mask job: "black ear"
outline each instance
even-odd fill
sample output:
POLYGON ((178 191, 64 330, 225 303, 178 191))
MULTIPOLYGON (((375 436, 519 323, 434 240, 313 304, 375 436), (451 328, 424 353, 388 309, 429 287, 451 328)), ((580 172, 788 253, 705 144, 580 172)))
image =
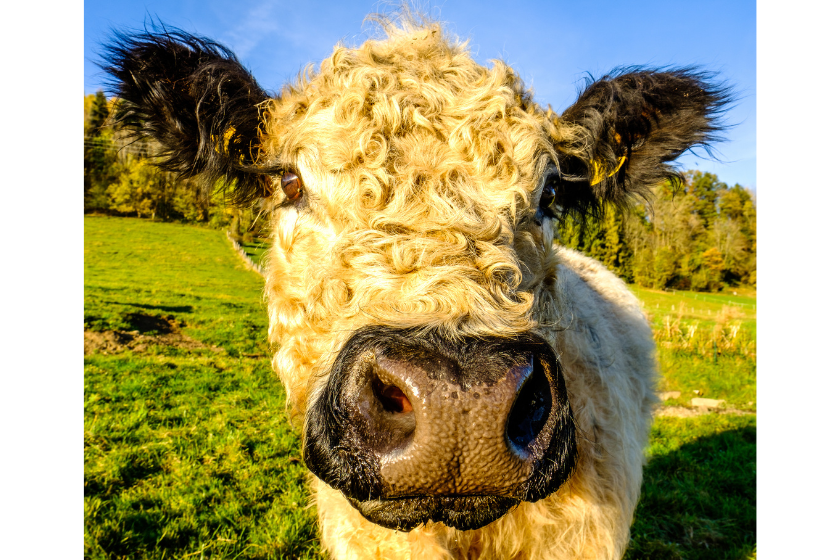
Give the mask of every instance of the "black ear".
POLYGON ((720 116, 731 100, 729 88, 713 84, 710 75, 692 68, 661 71, 625 67, 595 81, 590 79, 575 103, 560 116, 560 125, 578 125, 578 132, 557 145, 560 164, 560 175, 557 190, 557 214, 572 210, 584 215, 600 215, 604 201, 625 207, 633 194, 645 196, 650 187, 665 180, 680 181, 682 177, 668 164, 694 145, 708 148, 711 142, 719 140, 717 133, 721 131, 720 116))
POLYGON ((202 174, 211 187, 221 179, 233 203, 247 203, 267 194, 264 190, 267 183, 260 167, 260 105, 268 96, 230 50, 217 43, 176 30, 165 30, 157 33, 147 32, 136 34, 115 33, 111 43, 105 46, 103 69, 112 77, 111 90, 120 100, 116 114, 116 120, 140 138, 156 140, 163 148, 158 165, 183 177, 202 174))

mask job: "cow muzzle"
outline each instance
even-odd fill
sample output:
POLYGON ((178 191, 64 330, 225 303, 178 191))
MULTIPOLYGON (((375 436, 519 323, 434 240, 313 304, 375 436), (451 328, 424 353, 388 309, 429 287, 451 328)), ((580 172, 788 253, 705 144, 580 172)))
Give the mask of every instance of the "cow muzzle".
POLYGON ((307 414, 304 458, 311 472, 339 491, 368 519, 383 526, 407 531, 426 521, 440 521, 461 530, 478 528, 500 517, 520 501, 538 501, 558 489, 573 472, 576 450, 574 423, 558 361, 552 348, 541 338, 530 333, 511 338, 471 338, 454 341, 432 331, 369 327, 356 332, 340 351, 325 388, 307 414))

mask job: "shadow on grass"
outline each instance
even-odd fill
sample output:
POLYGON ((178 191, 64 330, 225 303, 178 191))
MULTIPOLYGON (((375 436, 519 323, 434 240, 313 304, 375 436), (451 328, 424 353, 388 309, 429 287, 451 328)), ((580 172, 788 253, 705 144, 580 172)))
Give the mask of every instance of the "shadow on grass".
POLYGON ((132 303, 127 305, 144 309, 155 310, 159 310, 172 313, 192 313, 194 310, 193 306, 189 305, 170 306, 164 305, 154 305, 132 303))
POLYGON ((151 310, 159 310, 172 313, 192 313, 194 310, 193 306, 189 305, 180 305, 176 306, 166 305, 156 305, 133 303, 114 301, 103 300, 102 303, 107 304, 121 305, 134 307, 151 310))
POLYGON ((743 560, 754 557, 756 542, 756 429, 754 416, 737 421, 743 426, 711 435, 699 437, 676 448, 657 453, 656 436, 678 438, 697 426, 673 424, 655 426, 652 444, 652 455, 645 470, 641 498, 631 530, 631 542, 624 559, 680 560, 713 558, 724 560, 743 560))
POLYGON ((136 331, 142 334, 167 334, 175 332, 186 324, 184 320, 172 314, 193 313, 195 309, 190 305, 177 306, 153 305, 130 303, 124 303, 102 300, 101 304, 110 304, 111 307, 100 308, 99 312, 90 310, 86 307, 84 318, 84 330, 101 331, 112 330, 136 331), (131 311, 130 308, 138 308, 150 311, 131 311))
POLYGON ((174 322, 174 317, 170 316, 166 317, 137 312, 138 313, 128 313, 123 315, 123 319, 129 326, 129 330, 140 332, 142 334, 166 334, 174 332, 176 329, 174 322))

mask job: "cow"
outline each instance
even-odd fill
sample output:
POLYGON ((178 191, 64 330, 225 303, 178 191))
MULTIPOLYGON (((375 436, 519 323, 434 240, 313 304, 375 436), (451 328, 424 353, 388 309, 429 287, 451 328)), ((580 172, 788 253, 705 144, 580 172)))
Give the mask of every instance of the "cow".
POLYGON ((118 119, 135 137, 151 139, 161 147, 158 165, 183 176, 203 176, 209 186, 223 186, 232 204, 262 204, 271 211, 271 249, 265 284, 274 369, 283 382, 301 428, 304 460, 310 471, 322 545, 333 558, 421 558, 614 559, 622 556, 641 488, 644 457, 654 407, 657 366, 650 329, 639 305, 624 283, 598 262, 557 244, 554 223, 569 216, 584 223, 598 218, 608 204, 623 209, 657 183, 681 177, 670 163, 686 150, 717 140, 730 90, 697 68, 623 68, 588 83, 562 115, 539 105, 514 71, 500 60, 483 67, 472 59, 467 46, 446 34, 440 24, 408 17, 382 23, 383 35, 354 48, 338 45, 317 71, 304 73, 274 96, 265 92, 229 49, 209 39, 162 27, 137 33, 117 33, 106 48, 106 68, 120 102, 118 119))

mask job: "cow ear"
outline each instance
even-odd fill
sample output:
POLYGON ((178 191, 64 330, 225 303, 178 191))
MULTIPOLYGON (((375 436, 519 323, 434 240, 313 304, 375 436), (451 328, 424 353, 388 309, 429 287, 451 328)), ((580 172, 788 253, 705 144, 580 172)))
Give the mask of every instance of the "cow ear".
POLYGON ((260 160, 261 104, 269 97, 230 50, 215 42, 180 31, 164 30, 160 32, 147 32, 136 34, 115 33, 111 43, 105 46, 102 67, 111 77, 110 89, 119 99, 115 120, 138 138, 151 139, 160 144, 162 150, 156 164, 183 177, 202 175, 207 185, 214 186, 221 182, 231 202, 243 204, 267 195, 267 181, 260 160))
POLYGON ((631 68, 616 71, 596 81, 590 80, 575 102, 559 118, 558 126, 574 129, 573 133, 557 143, 559 170, 557 200, 561 206, 565 200, 566 207, 555 209, 564 212, 574 210, 583 215, 600 215, 605 201, 625 208, 634 195, 646 196, 650 187, 665 180, 680 182, 681 176, 668 164, 694 145, 709 148, 710 143, 719 139, 716 134, 721 131, 720 117, 731 98, 728 87, 713 85, 710 75, 691 68, 658 72, 650 70, 631 68))

